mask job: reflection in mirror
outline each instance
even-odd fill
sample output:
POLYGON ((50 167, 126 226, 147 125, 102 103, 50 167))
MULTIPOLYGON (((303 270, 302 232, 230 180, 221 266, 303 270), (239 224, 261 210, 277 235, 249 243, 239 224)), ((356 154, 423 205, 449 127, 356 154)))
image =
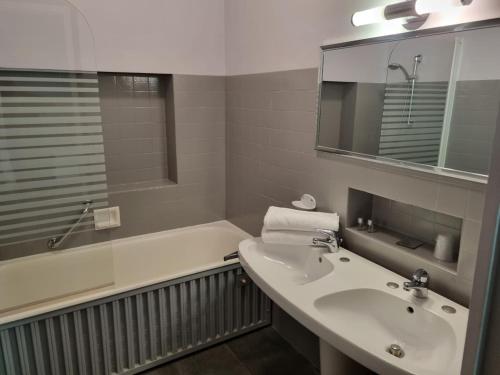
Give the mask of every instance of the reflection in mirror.
POLYGON ((317 145, 318 150, 347 152, 371 156, 383 160, 394 160, 440 168, 487 175, 500 101, 500 49, 496 48, 500 34, 500 27, 432 35, 423 37, 325 50, 323 54, 317 145))

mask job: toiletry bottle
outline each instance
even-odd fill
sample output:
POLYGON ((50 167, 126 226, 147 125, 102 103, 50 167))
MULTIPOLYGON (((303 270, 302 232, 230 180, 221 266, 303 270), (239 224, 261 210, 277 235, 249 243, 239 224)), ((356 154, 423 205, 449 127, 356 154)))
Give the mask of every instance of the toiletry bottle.
POLYGON ((367 222, 368 229, 367 227, 367 229, 368 233, 372 233, 376 232, 376 229, 374 223, 372 219, 368 219, 367 222))
POLYGON ((364 223, 364 219, 361 217, 360 216, 357 220, 357 228, 355 228, 359 231, 362 231, 366 230, 366 227, 364 223))

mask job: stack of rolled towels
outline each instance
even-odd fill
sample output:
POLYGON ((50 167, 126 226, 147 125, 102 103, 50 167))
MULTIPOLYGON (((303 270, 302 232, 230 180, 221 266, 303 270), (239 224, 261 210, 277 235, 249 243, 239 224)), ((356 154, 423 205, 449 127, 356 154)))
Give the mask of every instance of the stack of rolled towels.
POLYGON ((265 243, 303 245, 311 245, 313 238, 321 238, 325 236, 320 234, 316 230, 321 229, 339 230, 339 215, 336 213, 312 212, 291 209, 272 206, 270 206, 264 218, 264 223, 262 231, 262 241, 265 243))

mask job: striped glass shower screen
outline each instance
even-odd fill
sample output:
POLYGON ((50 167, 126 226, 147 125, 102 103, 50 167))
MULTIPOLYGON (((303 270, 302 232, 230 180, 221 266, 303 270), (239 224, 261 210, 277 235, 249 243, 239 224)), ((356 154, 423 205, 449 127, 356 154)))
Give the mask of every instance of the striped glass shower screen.
MULTIPOLYGON (((107 188, 97 72, 75 72, 0 70, 0 246, 53 237, 64 233, 79 216, 84 201, 92 199, 94 208, 107 206, 107 188)), ((76 231, 89 230, 93 222, 92 216, 81 222, 76 231)))
POLYGON ((378 155, 400 160, 437 166, 440 152, 440 148, 448 89, 448 82, 417 82, 411 94, 408 82, 387 84, 385 90, 383 113, 378 155))

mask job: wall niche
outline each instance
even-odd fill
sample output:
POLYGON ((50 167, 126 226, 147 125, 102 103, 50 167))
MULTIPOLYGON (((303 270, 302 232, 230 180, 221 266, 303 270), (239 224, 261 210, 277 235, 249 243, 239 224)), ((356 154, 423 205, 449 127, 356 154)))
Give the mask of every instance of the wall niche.
POLYGON ((459 254, 462 225, 462 219, 441 213, 426 209, 351 188, 348 197, 347 228, 348 237, 363 237, 364 242, 382 245, 387 253, 400 259, 417 260, 420 264, 439 268, 441 270, 454 275, 457 273, 457 262, 459 254), (440 234, 450 235, 455 239, 454 244, 457 254, 457 260, 450 262, 439 260, 433 256, 436 237, 440 234), (373 234, 365 230, 359 230, 356 219, 360 217, 373 220, 376 230, 373 234), (413 249, 399 245, 398 241, 412 239, 420 241, 421 245, 413 249))
POLYGON ((98 72, 99 91, 102 119, 107 176, 110 191, 117 191, 154 186, 161 186, 176 183, 175 125, 171 114, 173 97, 171 92, 172 82, 172 75, 156 74, 122 73, 98 72))

